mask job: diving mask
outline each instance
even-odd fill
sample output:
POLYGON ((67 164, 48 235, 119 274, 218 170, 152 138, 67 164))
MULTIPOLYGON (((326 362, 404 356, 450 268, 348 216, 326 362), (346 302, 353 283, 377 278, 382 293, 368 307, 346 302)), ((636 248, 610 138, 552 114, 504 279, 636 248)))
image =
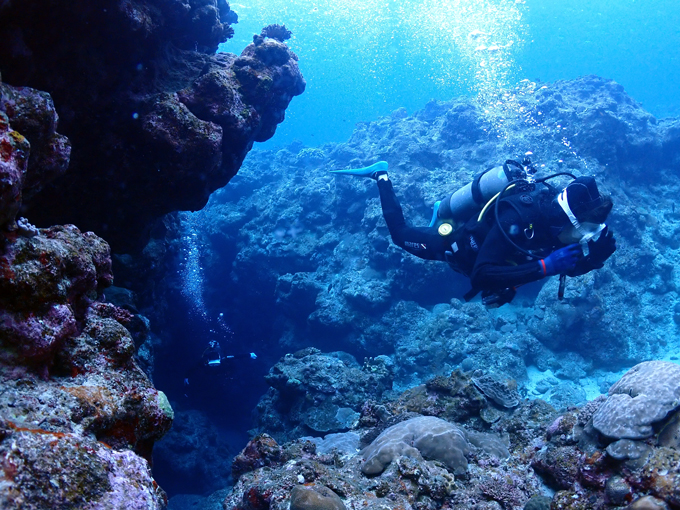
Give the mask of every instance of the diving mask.
POLYGON ((597 241, 599 238, 602 231, 606 228, 606 224, 602 223, 602 224, 587 222, 580 223, 569 207, 566 187, 558 197, 558 203, 569 219, 571 223, 580 236, 578 241, 581 246, 584 256, 588 256, 589 252, 588 242, 592 241, 597 241))

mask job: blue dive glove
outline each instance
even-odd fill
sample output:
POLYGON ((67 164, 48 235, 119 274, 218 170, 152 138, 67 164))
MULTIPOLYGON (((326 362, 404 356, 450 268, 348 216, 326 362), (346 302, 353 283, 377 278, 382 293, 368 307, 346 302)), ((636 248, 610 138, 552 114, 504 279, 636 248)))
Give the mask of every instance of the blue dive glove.
POLYGON ((572 244, 555 251, 545 258, 540 260, 539 263, 544 276, 549 276, 566 273, 574 269, 578 261, 583 255, 582 250, 579 244, 572 244))

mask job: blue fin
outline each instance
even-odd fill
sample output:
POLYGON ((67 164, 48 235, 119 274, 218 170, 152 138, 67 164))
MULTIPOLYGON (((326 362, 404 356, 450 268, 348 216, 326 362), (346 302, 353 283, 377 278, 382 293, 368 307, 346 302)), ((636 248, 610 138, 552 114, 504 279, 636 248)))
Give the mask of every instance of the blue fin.
POLYGON ((375 178, 375 174, 379 172, 387 172, 388 168, 388 163, 384 161, 379 161, 367 167, 356 169, 332 170, 331 173, 363 177, 375 178))
POLYGON ((434 204, 433 208, 433 212, 431 220, 429 227, 431 227, 435 226, 438 220, 438 212, 441 202, 442 201, 436 201, 434 204))

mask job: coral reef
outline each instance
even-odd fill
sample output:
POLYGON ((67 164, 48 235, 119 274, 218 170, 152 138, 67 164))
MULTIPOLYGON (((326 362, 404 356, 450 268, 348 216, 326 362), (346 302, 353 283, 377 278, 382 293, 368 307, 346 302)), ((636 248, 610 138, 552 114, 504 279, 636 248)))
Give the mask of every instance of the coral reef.
POLYGON ((162 508, 164 495, 151 476, 149 464, 153 444, 170 428, 173 414, 165 395, 154 388, 134 360, 135 344, 125 325, 132 318, 129 312, 95 300, 98 290, 111 283, 109 246, 93 234, 81 234, 73 225, 42 230, 31 237, 5 237, 4 254, 0 256, 0 296, 0 374, 3 390, 0 396, 1 454, 4 483, 0 495, 4 508, 64 508, 82 507, 105 508, 135 501, 139 508, 162 508))
POLYGON ((258 405, 258 427, 280 440, 287 440, 305 435, 342 431, 353 427, 359 416, 363 404, 370 399, 380 399, 383 393, 392 387, 392 368, 390 358, 380 357, 368 360, 362 368, 351 355, 342 352, 323 354, 317 349, 310 348, 286 356, 271 369, 265 379, 271 388, 258 405))
POLYGON ((29 156, 26 175, 22 183, 22 199, 29 199, 44 187, 67 170, 70 161, 71 145, 68 138, 56 132, 59 119, 51 96, 47 93, 26 87, 14 87, 0 82, 0 111, 5 112, 14 130, 21 133, 29 147, 25 147, 24 152, 29 156))
POLYGON ((0 112, 0 200, 0 228, 15 228, 15 218, 20 208, 23 185, 26 171, 29 146, 24 137, 10 128, 8 117, 4 112, 0 112))
POLYGON ((654 435, 653 425, 663 420, 672 411, 680 405, 680 366, 674 363, 659 361, 651 361, 638 364, 629 371, 615 384, 609 389, 609 398, 601 404, 592 417, 593 427, 606 436, 618 439, 643 439, 654 435))
MULTIPOLYGON (((678 121, 654 119, 611 81, 589 76, 577 80, 547 84, 524 83, 517 94, 525 115, 509 118, 502 134, 471 100, 433 102, 411 116, 400 110, 390 116, 359 125, 349 142, 310 149, 297 144, 277 151, 253 152, 231 184, 213 195, 196 235, 205 252, 206 283, 204 298, 212 309, 226 310, 230 324, 245 343, 256 338, 274 366, 281 355, 311 346, 381 360, 379 392, 365 383, 368 372, 344 355, 311 353, 286 356, 267 379, 272 387, 259 406, 257 428, 259 442, 269 446, 270 455, 247 455, 236 471, 239 481, 229 504, 235 508, 286 507, 293 486, 315 482, 336 492, 346 504, 421 506, 470 508, 473 499, 478 508, 518 507, 539 491, 522 486, 540 482, 524 474, 531 464, 558 492, 552 504, 560 508, 605 508, 616 500, 641 507, 655 498, 673 506, 674 460, 678 418, 671 405, 642 440, 606 438, 593 425, 602 400, 591 401, 582 411, 572 408, 611 386, 611 370, 622 370, 678 346, 678 239, 675 168, 680 152, 678 121), (489 311, 478 302, 462 302, 469 284, 444 265, 417 259, 391 246, 373 182, 330 176, 327 170, 362 166, 385 159, 410 224, 427 225, 434 201, 471 180, 479 171, 530 150, 546 174, 556 170, 595 175, 612 193, 615 204, 610 223, 621 247, 601 271, 568 280, 564 301, 558 301, 555 279, 521 288, 513 304, 489 311), (363 447, 389 427, 414 416, 408 412, 437 417, 478 432, 492 431, 509 437, 510 461, 468 459, 470 484, 435 463, 421 470, 417 458, 392 462, 380 476, 364 481, 359 461, 344 463, 359 489, 343 489, 346 479, 329 470, 344 462, 341 455, 283 444, 294 438, 360 428, 363 447), (470 376, 474 370, 499 374, 505 386, 475 385, 470 376), (409 390, 393 400, 385 390, 394 382, 394 391, 409 390), (654 459, 647 471, 638 467, 643 459, 654 459), (538 399, 541 394, 561 413, 538 399), (458 490, 448 490, 451 475, 458 490)), ((196 135, 190 142, 207 149, 201 157, 219 157, 214 127, 230 121, 229 113, 215 106, 229 103, 229 87, 221 88, 224 68, 249 85, 240 100, 256 89, 263 98, 277 101, 276 80, 259 79, 264 65, 285 71, 287 50, 276 37, 262 36, 240 56, 216 56, 191 77, 193 86, 183 82, 141 115, 154 129, 158 147, 173 143, 172 131, 164 122, 166 109, 181 116, 196 135)), ((253 138, 265 133, 245 115, 234 121, 253 138)), ((162 235, 148 249, 155 253, 162 235)))
MULTIPOLYGON (((497 404, 505 408, 511 408, 516 407, 519 403, 520 399, 515 387, 511 387, 507 382, 503 381, 495 374, 484 374, 478 371, 473 374, 472 380, 482 393, 497 404)), ((515 382, 512 386, 516 386, 515 382)))
POLYGON ((324 486, 312 485, 308 486, 298 486, 293 488, 291 492, 290 507, 291 510, 345 510, 346 508, 344 504, 338 495, 330 489, 324 486))
MULTIPOLYGON (((0 148, 0 322, 0 479, 0 507, 9 509, 80 508, 101 509, 114 508, 163 509, 167 498, 151 475, 150 463, 153 444, 170 428, 174 413, 165 395, 155 389, 135 360, 136 345, 126 326, 134 326, 135 316, 129 311, 100 301, 102 291, 112 283, 110 246, 92 232, 82 232, 72 224, 38 229, 22 218, 15 219, 24 199, 36 193, 64 170, 69 162, 69 141, 55 132, 57 118, 49 95, 30 89, 0 85, 0 148), (14 128, 26 131, 27 137, 14 128)), ((145 325, 134 327, 141 333, 145 325)))
MULTIPOLYGON (((223 503, 226 510, 263 508, 280 509, 302 505, 299 499, 314 499, 321 508, 354 508, 426 509, 443 508, 462 510, 466 508, 519 510, 556 508, 573 510, 644 509, 680 508, 678 493, 680 470, 680 453, 676 448, 662 445, 663 426, 645 441, 645 456, 639 459, 620 459, 610 455, 606 446, 609 441, 593 428, 594 409, 602 405, 603 399, 558 415, 545 402, 524 400, 493 424, 485 423, 472 413, 456 423, 417 413, 428 412, 434 407, 441 408, 447 395, 441 390, 412 408, 413 412, 392 416, 387 411, 381 418, 371 419, 372 409, 365 408, 358 426, 351 432, 371 444, 358 452, 353 449, 318 449, 326 440, 312 442, 305 438, 279 445, 270 436, 257 436, 241 453, 235 477, 238 481, 223 503), (510 439, 508 444, 499 448, 498 434, 510 439), (543 481, 555 492, 546 490, 543 481)), ((393 401, 385 400, 377 404, 392 409, 407 397, 403 394, 393 401)), ((328 437, 329 444, 342 444, 346 433, 328 437)), ((634 377, 627 373, 613 387, 626 386, 634 377)), ((436 388, 445 386, 440 382, 430 381, 436 388)), ((461 377, 452 375, 451 384, 461 377)), ((632 374, 645 371, 641 367, 632 374)))
MULTIPOLYGON (((612 438, 599 434, 596 424, 608 431, 615 431, 614 438, 624 429, 616 426, 606 427, 607 420, 614 424, 630 422, 636 424, 641 413, 631 413, 630 407, 626 405, 608 407, 604 413, 598 414, 616 393, 624 387, 647 387, 648 393, 653 385, 652 368, 659 369, 658 386, 662 389, 669 379, 663 375, 676 373, 677 365, 654 361, 635 366, 612 386, 609 399, 592 402, 579 412, 573 411, 563 415, 548 429, 547 443, 536 452, 532 464, 558 491, 552 503, 554 507, 567 509, 588 508, 598 509, 613 508, 627 504, 632 508, 678 508, 680 504, 677 487, 680 472, 677 467, 678 451, 663 444, 663 425, 645 432, 645 442, 622 439, 612 442, 612 438)), ((675 420, 674 416, 670 416, 664 421, 668 426, 675 420)), ((664 400, 663 391, 659 390, 660 400, 664 400)))
POLYGON ((284 42, 290 38, 293 34, 283 25, 274 24, 263 28, 260 34, 254 36, 253 42, 257 45, 261 44, 267 36, 280 42, 284 42))
MULTIPOLYGON (((43 103, 45 112, 53 107, 33 92, 2 93, 2 101, 11 120, 14 114, 23 119, 24 135, 35 148, 28 165, 37 164, 52 181, 40 178, 42 190, 34 185, 33 170, 28 170, 24 215, 40 226, 69 223, 103 236, 119 253, 143 248, 155 219, 178 209, 201 209, 212 191, 225 185, 236 173, 253 143, 271 138, 292 97, 303 92, 305 84, 297 65, 297 58, 279 39, 266 37, 261 45, 247 47, 240 56, 214 53, 218 45, 234 33, 229 25, 237 19, 225 0, 159 2, 151 0, 136 2, 69 2, 60 0, 46 5, 10 3, 4 6, 0 27, 0 59, 4 82, 17 86, 27 86, 50 93, 60 115, 60 130, 67 135, 73 147, 68 172, 60 177, 69 159, 65 139, 32 129, 21 104, 34 99, 43 103), (64 32, 74 33, 78 37, 63 37, 64 32)), ((270 30, 273 36, 280 37, 280 31, 270 30)))
POLYGON ((456 474, 464 474, 467 470, 467 462, 465 455, 469 453, 470 445, 463 430, 445 421, 435 417, 415 417, 392 426, 383 431, 370 445, 361 452, 365 460, 361 468, 363 473, 367 475, 374 475, 382 473, 388 464, 399 457, 405 456, 419 460, 438 460, 442 462, 456 474))
MULTIPOLYGON (((516 421, 523 423, 522 433, 531 435, 531 440, 516 440, 520 435, 511 434, 510 445, 516 455, 510 457, 507 440, 503 440, 486 424, 470 413, 462 425, 419 413, 443 407, 448 395, 442 390, 426 400, 412 401, 412 412, 396 414, 406 397, 402 395, 395 401, 384 400, 377 405, 384 406, 383 412, 375 414, 375 406, 365 406, 357 428, 352 433, 330 434, 322 440, 301 439, 280 445, 267 436, 257 436, 238 457, 237 483, 223 503, 226 509, 285 508, 296 505, 300 490, 315 490, 330 499, 323 502, 330 508, 386 508, 425 509, 444 508, 461 509, 471 507, 489 509, 497 508, 520 509, 531 497, 540 493, 540 480, 533 474, 528 463, 554 412, 548 405, 540 411, 528 402, 520 403, 514 412, 518 415, 531 414, 539 425, 531 429, 527 416, 515 416, 516 421), (351 443, 360 435, 367 446, 359 452, 353 447, 339 449, 334 447, 347 441, 351 443)), ((507 432, 520 427, 509 417, 493 427, 507 436, 507 432)), ((452 376, 451 388, 461 378, 452 376)), ((444 382, 433 382, 433 386, 444 387, 444 382)), ((473 384, 467 379, 472 391, 476 391, 473 384)))

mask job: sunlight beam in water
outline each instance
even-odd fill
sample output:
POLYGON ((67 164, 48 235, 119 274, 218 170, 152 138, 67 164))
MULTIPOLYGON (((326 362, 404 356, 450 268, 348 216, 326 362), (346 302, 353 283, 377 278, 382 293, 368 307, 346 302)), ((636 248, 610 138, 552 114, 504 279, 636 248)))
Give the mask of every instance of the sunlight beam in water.
MULTIPOLYGON (((232 4, 244 23, 260 27, 273 23, 284 23, 293 33, 291 45, 300 58, 301 67, 308 79, 308 94, 314 94, 315 72, 323 64, 325 73, 338 73, 338 93, 370 93, 392 104, 389 98, 402 97, 422 83, 435 99, 447 100, 466 92, 474 97, 491 125, 502 132, 504 115, 518 115, 514 97, 499 98, 500 89, 512 89, 521 73, 515 57, 524 45, 527 31, 523 23, 524 0, 349 0, 342 2, 331 0, 255 0, 247 5, 232 4), (311 75, 306 73, 307 66, 312 70, 311 75)), ((234 43, 224 46, 232 51, 234 43)))

